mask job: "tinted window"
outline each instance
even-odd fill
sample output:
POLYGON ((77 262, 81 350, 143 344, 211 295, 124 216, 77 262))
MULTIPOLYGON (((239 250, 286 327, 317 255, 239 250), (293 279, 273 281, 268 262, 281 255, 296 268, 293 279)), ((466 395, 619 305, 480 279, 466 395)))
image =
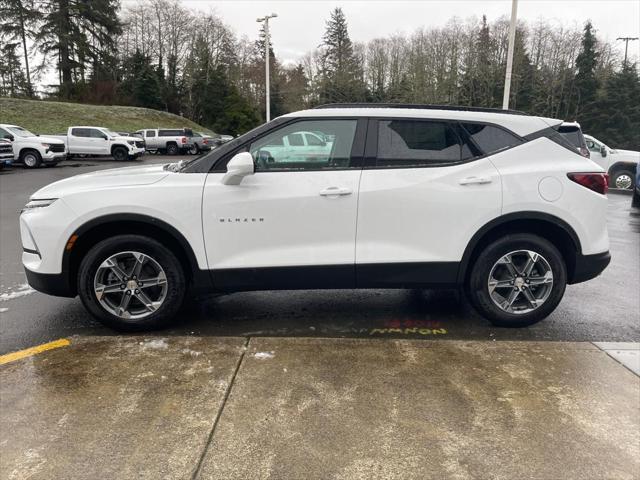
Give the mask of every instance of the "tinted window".
POLYGON ((507 131, 497 127, 489 125, 464 123, 462 125, 469 134, 473 140, 485 154, 491 154, 523 143, 517 136, 507 131))
POLYGON ((73 128, 71 132, 73 136, 80 137, 86 137, 86 138, 90 137, 89 129, 81 128, 73 128))
POLYGON ((462 148, 460 139, 456 132, 449 124, 442 122, 407 120, 380 120, 378 128, 378 151, 377 166, 417 166, 455 162, 462 160, 462 148))
POLYGON ((104 139, 106 135, 106 134, 96 129, 89 129, 89 136, 93 138, 100 138, 104 139))
POLYGON ((600 152, 601 147, 598 143, 594 141, 589 139, 585 139, 587 147, 590 151, 596 152, 600 152))
POLYGON ((559 133, 575 147, 579 149, 586 146, 583 135, 580 129, 576 127, 565 127, 561 126, 558 130, 559 133))
POLYGON ((179 136, 184 135, 184 132, 181 130, 159 130, 158 132, 158 136, 179 136))
POLYGON ((152 130, 148 130, 147 132, 146 130, 146 137, 154 137, 156 136, 156 132, 152 130))
POLYGON ((256 171, 289 171, 349 168, 351 151, 356 129, 357 120, 309 120, 298 122, 282 127, 252 143, 249 148, 256 164, 256 171), (325 138, 333 138, 333 140, 325 142, 321 145, 304 145, 302 135, 310 131, 321 132, 325 138), (284 137, 289 140, 289 147, 283 141, 284 137))

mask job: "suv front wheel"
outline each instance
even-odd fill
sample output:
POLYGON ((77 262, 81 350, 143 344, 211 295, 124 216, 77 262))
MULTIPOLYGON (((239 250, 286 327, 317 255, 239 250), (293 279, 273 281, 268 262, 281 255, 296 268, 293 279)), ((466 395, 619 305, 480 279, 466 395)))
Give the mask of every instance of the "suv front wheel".
POLYGON ((489 244, 478 256, 472 268, 468 285, 469 299, 479 312, 497 326, 504 327, 521 327, 531 325, 547 317, 556 307, 563 297, 567 279, 566 266, 558 249, 546 239, 530 234, 513 234, 498 239, 489 244))
POLYGON ((95 245, 85 256, 81 263, 78 274, 78 292, 85 306, 101 323, 116 329, 132 331, 159 328, 167 325, 178 311, 184 299, 186 287, 185 277, 181 264, 172 252, 154 239, 138 235, 119 235, 107 239, 95 245))

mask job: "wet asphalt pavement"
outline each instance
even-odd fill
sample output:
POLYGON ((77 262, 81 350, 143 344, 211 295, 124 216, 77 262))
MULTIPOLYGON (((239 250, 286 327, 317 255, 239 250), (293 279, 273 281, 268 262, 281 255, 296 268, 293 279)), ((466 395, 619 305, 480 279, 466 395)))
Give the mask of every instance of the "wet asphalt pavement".
MULTIPOLYGON (((237 336, 349 337, 373 338, 382 337, 438 339, 583 341, 640 341, 640 215, 630 210, 631 196, 610 192, 608 217, 612 262, 602 275, 590 282, 569 286, 560 305, 550 317, 534 326, 522 329, 502 329, 494 327, 474 312, 462 295, 455 291, 399 290, 372 290, 269 292, 240 293, 191 301, 184 307, 174 327, 156 335, 237 336)), ((95 321, 84 309, 79 299, 57 298, 34 292, 27 287, 20 260, 21 252, 18 223, 19 210, 35 190, 53 181, 89 171, 145 163, 164 163, 185 157, 163 157, 151 155, 125 164, 107 160, 86 159, 66 161, 55 167, 28 171, 19 166, 0 173, 0 354, 24 348, 70 335, 91 336, 116 334, 95 321)))

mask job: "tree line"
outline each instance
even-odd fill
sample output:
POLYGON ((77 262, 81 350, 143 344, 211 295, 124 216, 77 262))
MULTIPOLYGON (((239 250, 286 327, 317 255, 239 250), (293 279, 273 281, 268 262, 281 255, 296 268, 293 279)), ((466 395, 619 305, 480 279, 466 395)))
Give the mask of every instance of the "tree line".
MULTIPOLYGON (((18 97, 40 97, 99 104, 121 104, 161 109, 182 115, 216 131, 235 134, 244 132, 265 120, 264 31, 254 39, 238 37, 219 15, 188 10, 178 0, 144 0, 123 9, 117 0, 0 0, 0 95, 18 97), (57 72, 57 83, 36 89, 51 67, 57 72)), ((362 43, 350 40, 347 18, 339 7, 328 13, 325 32, 317 48, 307 54, 296 64, 282 63, 271 45, 271 116, 324 103, 341 102, 383 102, 449 104, 489 107, 501 107, 507 53, 509 18, 503 17, 490 21, 486 17, 465 19, 451 18, 445 26, 421 28, 409 34, 395 34, 362 43)), ((546 20, 529 23, 520 20, 517 27, 510 107, 527 113, 579 121, 585 130, 613 146, 637 149, 640 144, 640 82, 636 63, 622 60, 613 45, 598 38, 590 21, 581 29, 571 28, 546 20)))

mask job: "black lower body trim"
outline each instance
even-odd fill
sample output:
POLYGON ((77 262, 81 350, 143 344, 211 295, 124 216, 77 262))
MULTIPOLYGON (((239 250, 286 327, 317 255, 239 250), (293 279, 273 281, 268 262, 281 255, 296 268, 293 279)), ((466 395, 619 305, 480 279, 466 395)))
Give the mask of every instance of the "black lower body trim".
POLYGON ((417 263, 365 264, 356 265, 356 283, 358 288, 455 288, 457 284, 457 278, 459 262, 415 262, 417 263))
POLYGON ((426 262, 419 263, 368 264, 346 265, 306 266, 221 269, 211 271, 215 290, 226 291, 319 289, 385 288, 456 288, 459 262, 426 262))
POLYGON ((62 274, 46 274, 33 272, 25 268, 26 277, 29 285, 36 290, 46 294, 64 297, 74 297, 78 294, 73 287, 69 283, 67 275, 62 274))
POLYGON ((592 255, 587 255, 577 254, 572 274, 568 280, 569 285, 586 281, 596 277, 607 267, 611 259, 609 251, 592 255))
POLYGON ((254 268, 218 269, 211 271, 215 290, 226 291, 275 290, 320 289, 347 289, 355 287, 355 274, 354 265, 327 265, 323 266, 266 267, 254 268))

